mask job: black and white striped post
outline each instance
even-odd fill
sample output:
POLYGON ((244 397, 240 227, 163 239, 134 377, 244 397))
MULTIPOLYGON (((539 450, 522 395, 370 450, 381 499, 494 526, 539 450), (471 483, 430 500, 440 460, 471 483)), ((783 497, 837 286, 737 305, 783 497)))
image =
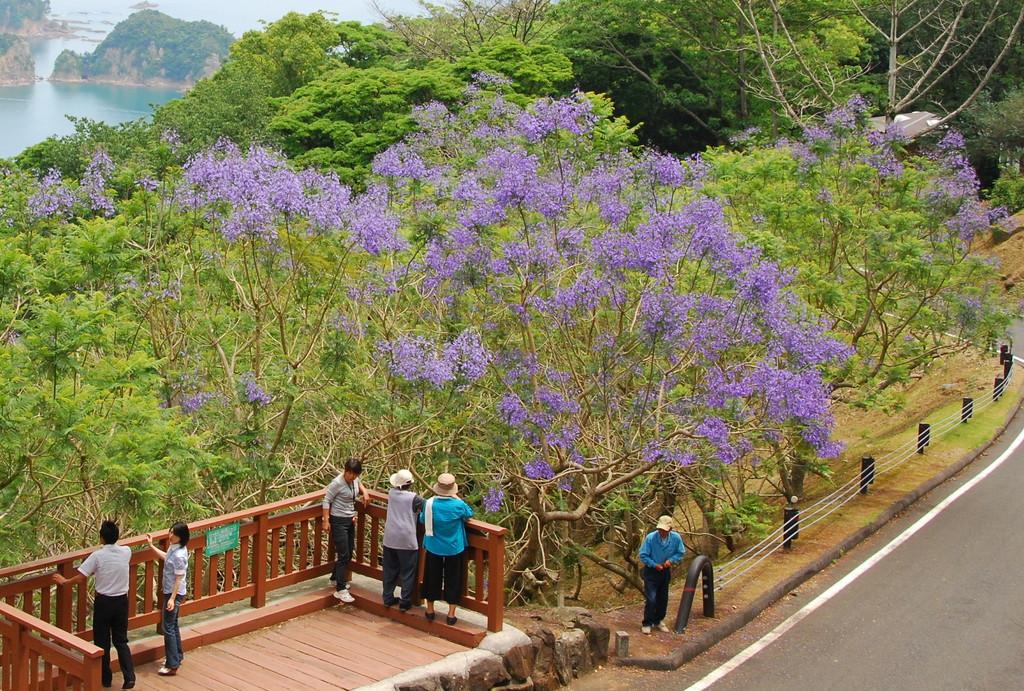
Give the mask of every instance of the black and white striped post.
POLYGON ((798 498, 795 496, 791 497, 788 505, 784 509, 783 536, 783 547, 791 550, 793 541, 799 537, 799 509, 796 505, 798 498))

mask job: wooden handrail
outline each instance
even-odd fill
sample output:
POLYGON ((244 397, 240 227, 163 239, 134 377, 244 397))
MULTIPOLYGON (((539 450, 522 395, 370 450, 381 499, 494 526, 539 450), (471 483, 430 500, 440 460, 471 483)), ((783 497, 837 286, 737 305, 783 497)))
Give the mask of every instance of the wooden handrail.
MULTIPOLYGON (((220 526, 291 508, 321 502, 326 490, 319 490, 307 494, 195 522, 189 523, 190 531, 194 533, 202 532, 220 526)), ((24 574, 52 569, 61 563, 85 558, 99 547, 98 545, 0 569, 0 579, 9 579, 24 574)), ((507 528, 474 519, 470 519, 467 523, 467 528, 472 531, 503 536, 507 533, 507 528)), ((148 542, 146 535, 141 535, 120 540, 118 544, 134 548, 147 546, 148 542)), ((387 504, 387 494, 376 490, 367 489, 371 499, 387 504)))
POLYGON ((89 659, 102 657, 103 653, 102 649, 92 643, 26 613, 5 603, 0 602, 0 616, 17 623, 26 628, 37 632, 65 647, 69 648, 89 659))
POLYGON ((101 687, 101 659, 104 653, 100 648, 44 621, 4 603, 0 603, 0 646, 3 650, 3 663, 0 667, 0 679, 5 689, 39 691, 43 689, 72 688, 84 691, 98 691, 101 687))
MULTIPOLYGON (((333 549, 320 507, 325 490, 318 491, 191 523, 192 539, 189 546, 195 557, 188 579, 192 596, 183 606, 182 613, 187 615, 247 599, 252 607, 264 607, 269 592, 329 574, 333 549), (205 557, 206 531, 235 522, 240 523, 240 547, 223 555, 205 557)), ((0 598, 14 604, 21 598, 21 613, 53 621, 58 629, 90 637, 87 620, 89 602, 84 584, 59 586, 53 598, 49 574, 56 570, 66 577, 73 576, 78 563, 94 551, 93 547, 0 569, 0 598)), ((504 602, 503 581, 505 528, 477 520, 466 521, 469 544, 469 557, 466 568, 474 577, 467 585, 463 606, 488 615, 488 629, 501 630, 504 602)), ((377 579, 381 578, 380 548, 388 500, 386 493, 368 489, 369 503, 355 502, 359 518, 357 549, 350 567, 354 572, 377 579)), ((152 552, 145 549, 136 549, 132 555, 129 628, 155 624, 160 616, 153 603, 155 596, 154 582, 159 583, 159 564, 152 552)), ((118 543, 133 548, 143 548, 148 544, 146 536, 134 536, 118 543)))

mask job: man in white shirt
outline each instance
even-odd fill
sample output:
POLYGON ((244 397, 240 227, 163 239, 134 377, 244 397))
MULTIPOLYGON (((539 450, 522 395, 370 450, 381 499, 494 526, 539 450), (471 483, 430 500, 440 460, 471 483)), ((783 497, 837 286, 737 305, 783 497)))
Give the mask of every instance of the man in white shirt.
POLYGON ((122 689, 133 689, 135 685, 135 672, 127 635, 129 612, 129 600, 128 595, 131 548, 116 544, 119 537, 119 527, 112 521, 104 521, 99 529, 103 546, 88 556, 77 568, 79 574, 68 579, 55 572, 53 580, 60 585, 86 582, 91 575, 94 579, 95 595, 94 601, 93 622, 94 643, 104 651, 102 662, 102 683, 105 688, 112 686, 112 677, 110 651, 111 642, 116 649, 124 681, 122 689))

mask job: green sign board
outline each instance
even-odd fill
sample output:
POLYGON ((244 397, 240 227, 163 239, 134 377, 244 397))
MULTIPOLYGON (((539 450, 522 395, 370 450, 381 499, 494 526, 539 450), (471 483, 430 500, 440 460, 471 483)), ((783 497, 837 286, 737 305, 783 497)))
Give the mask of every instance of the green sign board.
POLYGON ((205 534, 206 541, 204 553, 207 557, 221 554, 239 548, 240 538, 240 524, 236 522, 208 530, 205 534))

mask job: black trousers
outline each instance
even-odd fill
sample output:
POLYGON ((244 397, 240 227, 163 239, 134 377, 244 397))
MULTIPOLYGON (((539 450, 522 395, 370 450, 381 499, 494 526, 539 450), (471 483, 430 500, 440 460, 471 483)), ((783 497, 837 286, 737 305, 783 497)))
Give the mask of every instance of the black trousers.
POLYGON ((425 556, 424 578, 422 594, 426 600, 433 601, 442 599, 450 605, 458 605, 460 601, 463 587, 463 565, 465 552, 452 556, 442 556, 426 551, 425 556))
POLYGON ((103 649, 102 666, 102 683, 109 686, 112 682, 111 660, 110 651, 112 645, 117 650, 120 668, 125 682, 136 680, 131 652, 128 643, 128 595, 108 597, 97 593, 94 600, 93 622, 94 644, 103 649))
POLYGON ((419 550, 408 550, 383 547, 383 603, 389 607, 395 603, 394 591, 397 584, 401 586, 400 607, 407 609, 411 606, 416 574, 419 558, 419 550))
POLYGON ((654 626, 662 622, 666 614, 669 594, 669 586, 671 579, 671 569, 660 570, 645 566, 643 570, 645 602, 644 616, 642 626, 654 626))
POLYGON ((341 517, 331 516, 329 520, 331 533, 336 559, 333 572, 336 590, 342 590, 347 586, 346 573, 355 548, 355 528, 353 519, 349 517, 341 517))

